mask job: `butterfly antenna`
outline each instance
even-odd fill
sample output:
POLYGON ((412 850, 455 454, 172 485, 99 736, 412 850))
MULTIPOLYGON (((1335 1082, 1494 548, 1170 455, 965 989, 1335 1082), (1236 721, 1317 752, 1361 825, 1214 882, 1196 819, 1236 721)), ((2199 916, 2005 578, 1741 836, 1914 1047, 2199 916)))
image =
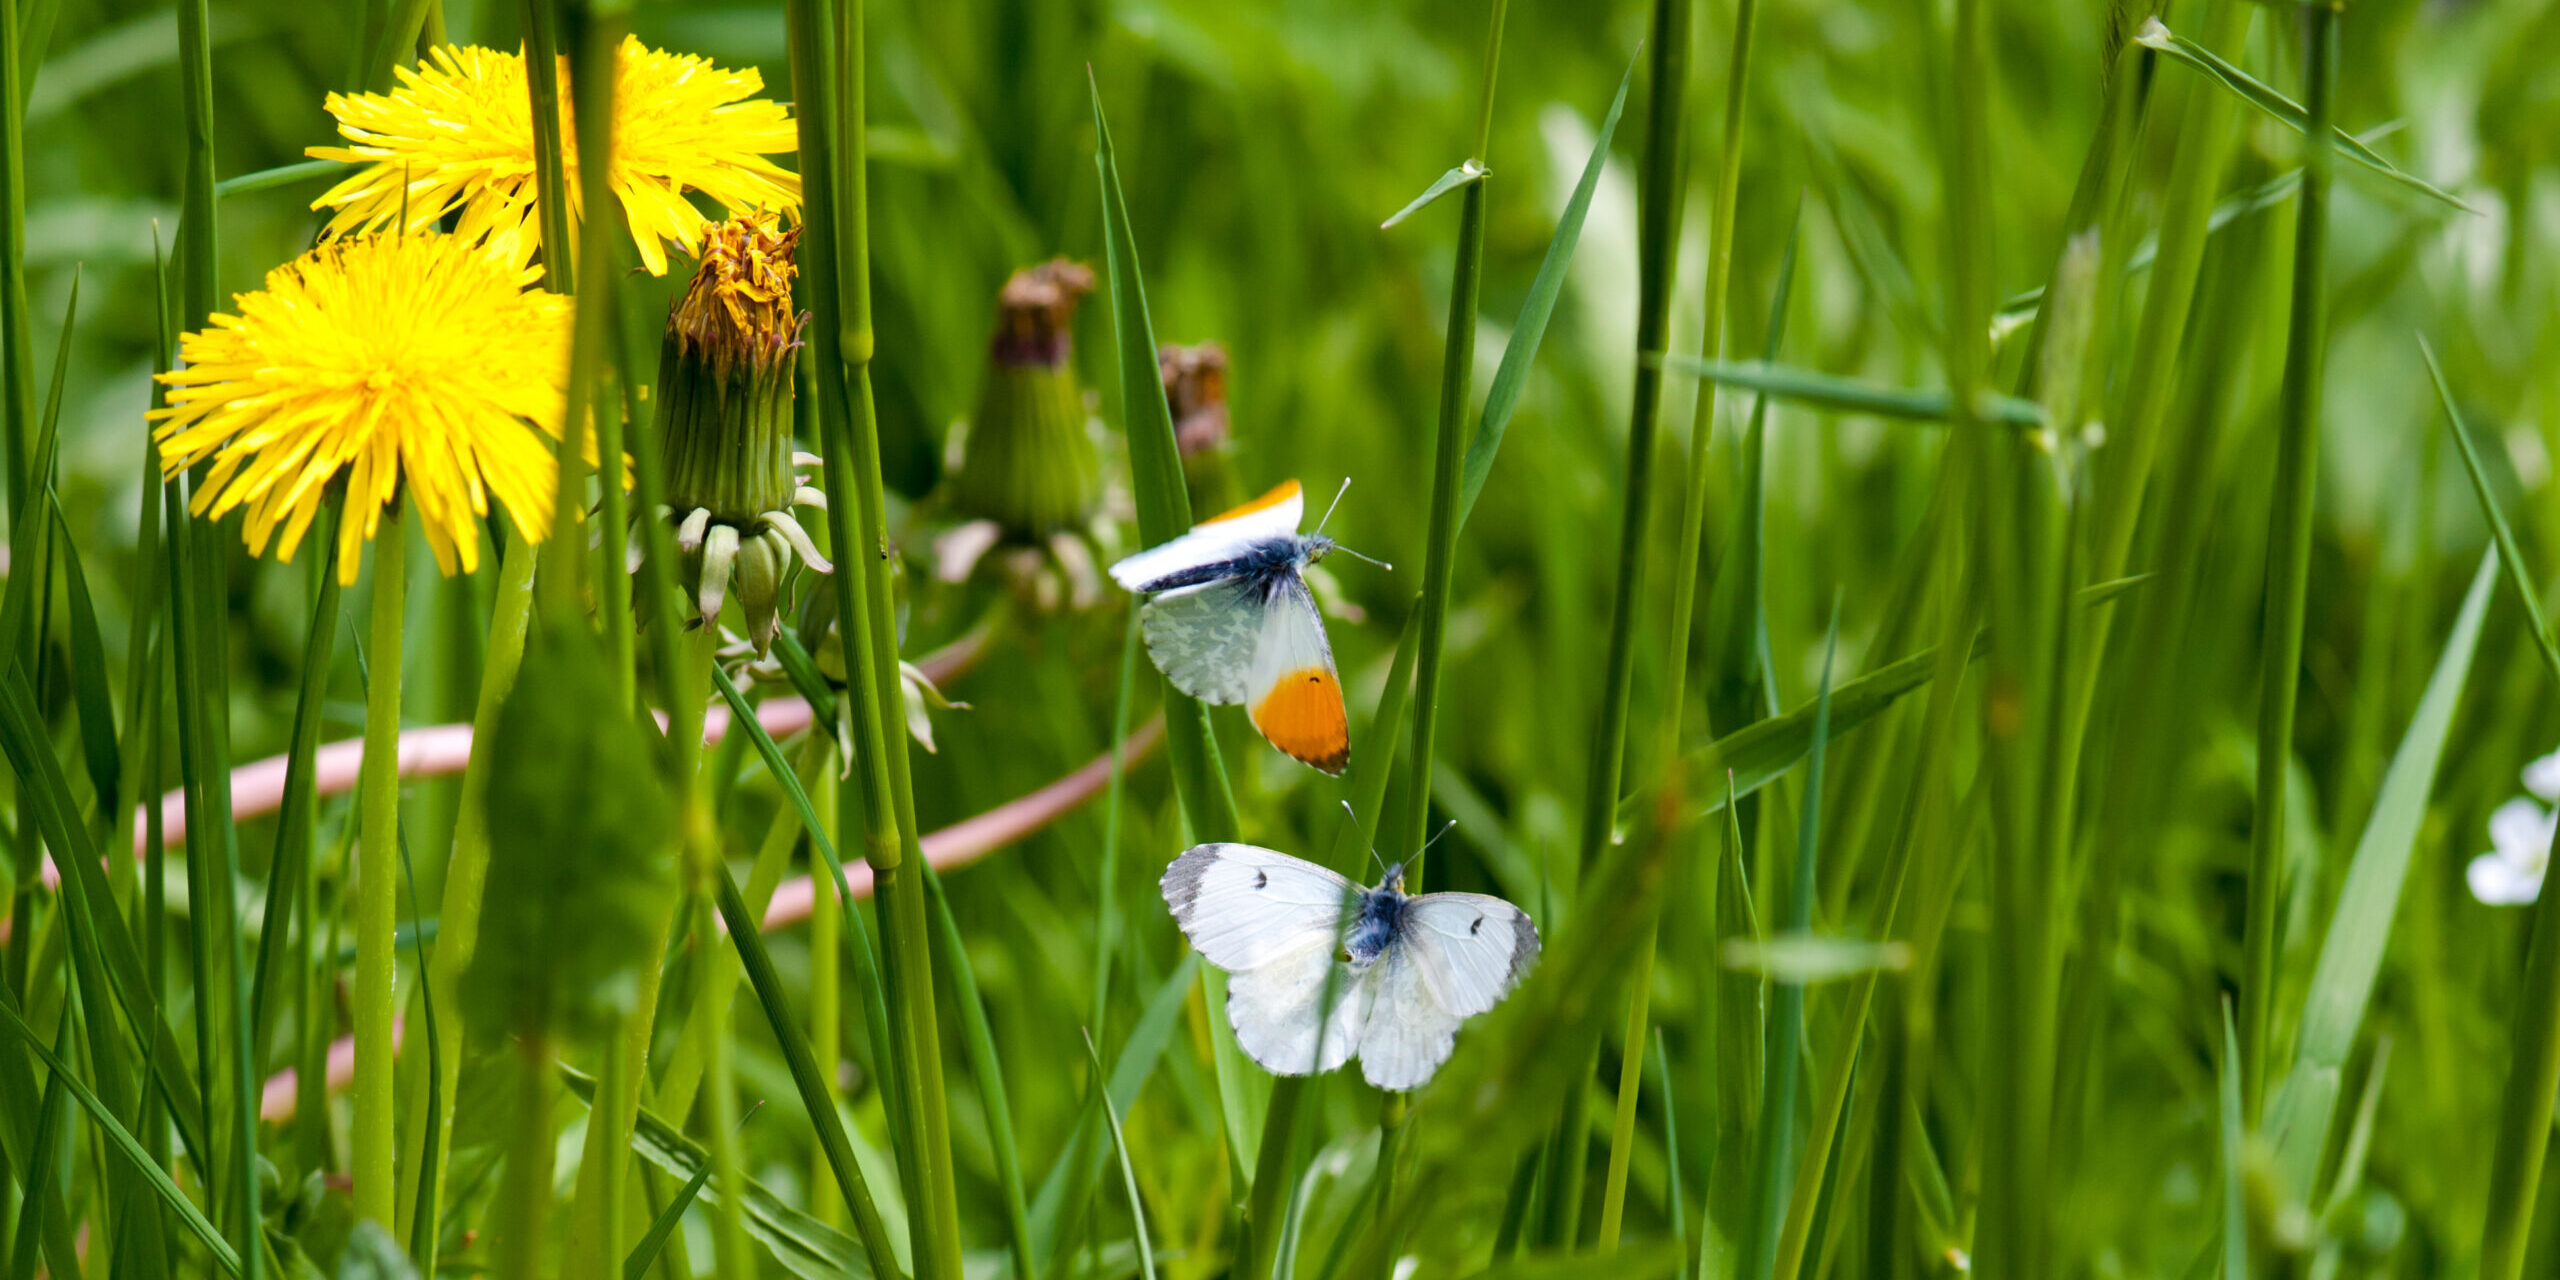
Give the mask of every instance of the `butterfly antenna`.
MULTIPOLYGON (((1382 857, 1374 847, 1373 843, 1367 840, 1363 831, 1364 844, 1372 854, 1382 873, 1389 870, 1382 857)), ((1346 813, 1351 820, 1356 830, 1358 829, 1358 820, 1348 800, 1340 801, 1346 813)))
POLYGON ((1329 522, 1331 516, 1338 507, 1351 482, 1351 478, 1346 475, 1337 490, 1336 496, 1328 506, 1315 531, 1319 535, 1329 522))
POLYGON ((1457 824, 1455 819, 1451 819, 1436 833, 1429 838, 1422 847, 1413 857, 1417 860, 1442 838, 1448 834, 1457 824))
POLYGON ((1393 564, 1376 559, 1337 543, 1334 547, 1335 551, 1372 564, 1386 571, 1392 572, 1393 564))

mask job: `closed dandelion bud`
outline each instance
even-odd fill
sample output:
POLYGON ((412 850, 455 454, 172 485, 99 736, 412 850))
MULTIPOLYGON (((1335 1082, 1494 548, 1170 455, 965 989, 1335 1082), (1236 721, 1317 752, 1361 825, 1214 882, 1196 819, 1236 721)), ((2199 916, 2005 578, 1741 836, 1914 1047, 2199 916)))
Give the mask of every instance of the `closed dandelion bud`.
POLYGON ((1159 349, 1159 373, 1175 428, 1177 445, 1195 508, 1217 511, 1233 508, 1240 500, 1229 461, 1230 421, 1227 397, 1228 356, 1222 345, 1213 341, 1190 346, 1167 344, 1159 349))
POLYGON ((794 376, 807 316, 793 308, 794 251, 799 230, 784 231, 769 215, 753 214, 705 228, 700 266, 671 314, 662 346, 660 377, 662 458, 686 586, 705 626, 715 626, 726 599, 735 590, 759 655, 770 647, 793 569, 803 561, 822 574, 832 570, 792 511, 793 506, 824 507, 824 498, 797 478, 817 460, 795 452, 792 439, 794 376))
POLYGON ((1084 522, 1098 508, 1102 493, 1102 471, 1097 447, 1089 431, 1082 391, 1071 368, 1072 318, 1081 299, 1094 288, 1094 274, 1084 266, 1062 259, 1016 272, 1002 290, 988 371, 953 480, 953 503, 960 513, 993 521, 1011 541, 1030 541, 1084 522))

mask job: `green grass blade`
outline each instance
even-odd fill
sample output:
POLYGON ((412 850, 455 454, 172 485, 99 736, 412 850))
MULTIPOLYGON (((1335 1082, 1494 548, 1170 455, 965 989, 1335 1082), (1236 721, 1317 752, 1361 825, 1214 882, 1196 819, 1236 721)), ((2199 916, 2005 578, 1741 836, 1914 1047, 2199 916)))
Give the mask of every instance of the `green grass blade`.
MULTIPOLYGON (((1487 185, 1470 185, 1462 196, 1446 325, 1427 519, 1410 744, 1411 759, 1401 814, 1404 830, 1387 834, 1391 847, 1417 850, 1406 868, 1419 885, 1429 820, 1428 811, 1450 600, 1454 582, 1464 425, 1471 402, 1487 208, 1487 185)), ((1488 126, 1507 2, 1493 0, 1481 92, 1488 126)), ((1475 154, 1482 157, 1487 141, 1480 131, 1475 154)))
MULTIPOLYGON (((1781 977, 1772 982, 1763 1077, 1765 1093, 1754 1144, 1752 1210, 1746 1219, 1739 1275, 1747 1280, 1768 1280, 1774 1264, 1797 1161, 1793 1121, 1801 1071, 1804 1028, 1804 985, 1781 977)), ((1791 885, 1784 900, 1785 920, 1779 937, 1809 932, 1815 889, 1825 762, 1831 726, 1831 671, 1837 645, 1836 605, 1816 702, 1808 769, 1791 885)))
MULTIPOLYGON (((9 1280, 31 1280, 37 1274, 39 1257, 58 1274, 78 1275, 78 1252, 71 1239, 68 1206, 51 1176, 63 1163, 59 1155, 68 1073, 56 1070, 49 1075, 36 1110, 34 1131, 24 1153, 27 1158, 18 1179, 20 1199, 15 1227, 19 1231, 9 1263, 9 1280)), ((65 999, 53 1043, 57 1048, 68 1047, 74 1003, 65 999)))
MULTIPOLYGON (((712 671, 713 682, 732 712, 732 731, 746 735, 787 797, 832 877, 856 945, 857 976, 863 981, 868 1025, 886 1057, 888 1000, 876 951, 854 901, 841 857, 801 782, 729 676, 714 663, 712 671)), ((813 721, 813 726, 832 723, 831 717, 813 721)))
POLYGON ((951 981, 961 1009, 962 1047, 978 1086, 994 1156, 1017 1280, 1032 1280, 1032 1241, 1020 1154, 1001 1061, 997 1053, 981 990, 937 872, 920 860, 934 918, 940 965, 951 981))
POLYGON ((332 160, 307 160, 240 175, 214 183, 216 197, 226 198, 263 192, 317 178, 342 174, 348 168, 343 162, 332 160))
POLYGON ((1085 1039, 1097 1086, 1096 1097, 1106 1119, 1114 1153, 1119 1165, 1132 1218, 1135 1244, 1140 1261, 1140 1275, 1153 1280, 1156 1273, 1142 1197, 1130 1158, 1117 1107, 1111 1102, 1102 1061, 1088 1032, 1085 1039))
POLYGON ((1410 202, 1380 224, 1381 231, 1392 229, 1453 190, 1479 183, 1489 176, 1489 171, 1474 159, 1469 159, 1447 171, 1410 202))
POLYGON ((2396 752, 2357 846, 2313 971, 2297 1026, 2293 1067, 2271 1107, 2266 1125, 2285 1187, 2312 1187, 2346 1066, 2384 958, 2431 791, 2476 650, 2496 574, 2494 553, 2484 556, 2423 695, 2396 752))
POLYGON ((2526 614, 2529 632, 2553 679, 2560 682, 2560 643, 2556 643, 2532 573, 2523 555, 2510 520, 2483 467, 2478 438, 2464 418, 2433 351, 2422 335, 2417 343, 2447 417, 2448 426, 2462 458, 2506 576, 2526 614))
POLYGON ((2219 1075, 2219 1125, 2223 1185, 2220 1207, 2222 1214, 2223 1280, 2247 1280, 2250 1273, 2244 1167, 2247 1137, 2244 1115, 2241 1052, 2231 1004, 2227 997, 2222 1004, 2222 1057, 2219 1075))
MULTIPOLYGON (((173 1034, 153 1001, 139 950, 117 911, 86 827, 80 823, 67 781, 46 737, 23 673, 13 670, 0 679, 0 744, 19 779, 22 814, 32 809, 33 823, 56 853, 56 865, 63 871, 63 899, 70 921, 84 928, 94 927, 96 948, 104 964, 113 1001, 139 1036, 151 1037, 150 1066, 189 1154, 203 1167, 210 1158, 204 1104, 191 1077, 184 1071, 173 1034)), ((94 1019, 108 1016, 102 1007, 91 1012, 94 1019)))
MULTIPOLYGON (((278 1006, 275 984, 288 980, 284 959, 296 922, 300 921, 307 952, 314 905, 300 900, 317 842, 314 784, 315 760, 343 593, 337 575, 324 562, 305 639, 291 734, 287 769, 252 985, 251 1010, 253 1042, 262 1053, 270 1042, 278 1006)), ((342 514, 340 502, 327 502, 310 530, 314 547, 334 547, 335 524, 342 514)))
MULTIPOLYGON (((1156 546, 1188 531, 1192 524, 1188 494, 1158 363, 1157 346, 1109 129, 1097 86, 1088 80, 1097 135, 1096 162, 1100 177, 1106 264, 1123 412, 1142 543, 1156 546)), ((1209 727, 1207 709, 1166 683, 1167 755, 1194 838, 1204 842, 1234 840, 1241 831, 1233 797, 1209 727)))
POLYGON ((2325 145, 2334 95, 2337 38, 2335 10, 2317 6, 2307 10, 2306 78, 2310 81, 2310 141, 2305 154, 2305 178, 2299 199, 2282 385, 2278 405, 2278 444, 2267 536, 2254 796, 2241 993, 2241 1070, 2246 1115, 2253 1125, 2263 1118, 2278 973, 2277 935, 2284 888, 2288 819, 2287 772, 2293 760, 2321 435, 2321 398, 2328 336, 2326 251, 2331 167, 2325 145))
MULTIPOLYGON (((1710 725, 1738 726, 1774 713, 1774 687, 1768 687, 1759 659, 1766 640, 1765 543, 1767 419, 1771 398, 1764 394, 1755 397, 1741 446, 1741 491, 1734 503, 1730 526, 1708 597, 1705 640, 1712 674, 1706 691, 1710 725), (1755 706, 1750 691, 1755 681, 1763 685, 1763 700, 1755 706)), ((1800 198, 1781 260, 1770 309, 1762 360, 1774 365, 1783 345, 1797 267, 1803 218, 1800 198)))
MULTIPOLYGON (((1749 795, 1771 783, 1813 753, 1824 708, 1822 698, 1782 716, 1762 720, 1687 751, 1692 776, 1715 777, 1730 771, 1736 797, 1749 795)), ((1829 736, 1835 739, 1880 714, 1900 698, 1930 681, 1937 648, 1933 645, 1857 679, 1841 684, 1829 697, 1829 736)), ((1712 797, 1703 812, 1710 815, 1722 808, 1725 800, 1712 797)))
POLYGON ((874 1273, 885 1277, 898 1274, 894 1250, 844 1130, 828 1084, 791 1012, 791 998, 764 947, 758 922, 749 915, 735 881, 724 864, 717 867, 716 904, 747 975, 782 1050, 820 1146, 825 1153, 874 1273))
MULTIPOLYGON (((2311 115, 2303 105, 2251 76, 2201 44, 2172 32, 2155 17, 2134 37, 2138 43, 2205 73, 2245 102, 2298 133, 2311 132, 2311 115)), ((2395 167, 2350 134, 2333 126, 2326 126, 2337 150, 2356 164, 2396 184, 2466 213, 2479 212, 2458 198, 2395 167)))
POLYGON ((68 603, 73 688, 84 761, 97 797, 97 811, 105 817, 120 814, 120 761, 104 646, 86 576, 58 499, 50 499, 58 540, 68 603))
POLYGON ((1632 58, 1597 132, 1591 154, 1560 217, 1538 271, 1516 317, 1500 363, 1488 387, 1477 428, 1464 460, 1458 524, 1463 528, 1488 477, 1522 393, 1575 252, 1594 192, 1605 166, 1641 51, 1632 58))
POLYGON ((25 59, 22 6, 13 3, 0 13, 0 373, 5 373, 5 386, 0 386, 0 458, 10 518, 18 525, 44 523, 32 519, 31 495, 37 491, 30 447, 34 420, 32 401, 32 318, 26 290, 26 239, 27 175, 24 135, 24 104, 32 76, 25 59))
MULTIPOLYGON (((1061 1274, 1067 1259, 1058 1254, 1072 1223, 1081 1217, 1103 1172, 1100 1125, 1080 1123, 1066 1149, 1052 1167, 1034 1198, 1031 1214, 1036 1253, 1051 1260, 1048 1275, 1061 1274)), ((1109 1097, 1124 1111, 1133 1106, 1141 1089, 1152 1078, 1177 1032, 1187 997, 1203 966, 1195 953, 1186 956, 1148 998, 1112 1066, 1108 1077, 1109 1097)))
POLYGON ((668 1238, 680 1224, 684 1213, 696 1199, 710 1179, 711 1169, 706 1161, 702 1168, 691 1177, 661 1211, 624 1261, 622 1274, 625 1280, 643 1280, 649 1268, 654 1265, 668 1238))
MULTIPOLYGON (((897 1271, 875 1272, 864 1249, 851 1237, 794 1208, 785 1198, 753 1179, 745 1179, 740 1198, 748 1234, 767 1247, 786 1271, 805 1280, 834 1280, 838 1277, 898 1276, 897 1271)), ((630 1143, 632 1153, 674 1177, 707 1180, 712 1164, 709 1150, 650 1109, 638 1109, 630 1143)), ((599 1081, 564 1065, 557 1068, 569 1091, 593 1105, 599 1081)), ((722 1191, 706 1186, 697 1195, 716 1203, 722 1191)))
MULTIPOLYGON (((1957 412, 1948 392, 1881 387, 1858 380, 1759 361, 1736 362, 1665 353, 1657 358, 1664 369, 1831 412, 1862 414, 1938 425, 1954 421, 1957 412)), ((1985 392, 1973 416, 1981 420, 2015 428, 2042 428, 2045 424, 2045 411, 2034 402, 2003 394, 1985 392)))
POLYGON ((86 1084, 77 1078, 69 1064, 51 1052, 6 1001, 0 1001, 0 1030, 15 1039, 44 1064, 82 1106, 111 1149, 133 1167, 154 1190, 167 1210, 194 1234, 226 1275, 243 1276, 242 1259, 220 1232, 176 1185, 86 1084))
MULTIPOLYGON (((441 1201, 440 1175, 444 1112, 448 1104, 432 1067, 419 1073, 426 1079, 424 1131, 426 1144, 414 1197, 408 1254, 423 1275, 434 1275, 440 1232, 438 1208, 441 1201)), ((417 915, 419 899, 405 829, 398 840, 402 879, 410 901, 410 941, 418 975, 429 972, 425 946, 429 932, 417 915)), ((418 985, 426 1060, 430 1065, 441 1058, 441 1031, 432 987, 422 982, 418 985)))

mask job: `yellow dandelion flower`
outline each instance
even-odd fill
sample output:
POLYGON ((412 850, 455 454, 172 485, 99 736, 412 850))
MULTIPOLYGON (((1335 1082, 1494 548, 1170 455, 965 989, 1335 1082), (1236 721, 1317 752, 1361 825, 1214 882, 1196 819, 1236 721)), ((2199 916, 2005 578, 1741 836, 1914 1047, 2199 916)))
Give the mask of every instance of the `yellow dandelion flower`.
MULTIPOLYGON (((446 46, 435 50, 423 69, 398 68, 401 86, 388 94, 329 95, 325 103, 350 146, 310 147, 307 155, 365 166, 314 201, 313 209, 336 209, 327 235, 376 230, 403 221, 409 230, 427 227, 458 207, 457 235, 488 241, 520 265, 539 247, 534 137, 523 56, 483 48, 446 46)), ((611 185, 627 216, 641 258, 652 275, 664 275, 666 243, 696 253, 705 217, 686 196, 697 191, 732 211, 796 209, 800 198, 799 178, 763 157, 796 150, 798 133, 786 107, 759 97, 764 85, 756 70, 725 70, 701 58, 655 50, 632 37, 621 46, 611 185)), ((575 138, 564 59, 560 110, 573 221, 581 215, 575 138)))
POLYGON ((537 541, 549 533, 557 474, 549 433, 559 432, 573 304, 566 297, 527 288, 538 276, 456 236, 408 235, 334 240, 269 273, 263 290, 234 296, 237 314, 215 314, 210 328, 181 336, 182 368, 159 376, 170 388, 170 407, 150 413, 165 475, 211 460, 191 509, 216 518, 246 507, 245 539, 253 555, 277 538, 277 559, 289 561, 331 486, 343 477, 348 506, 338 530, 339 580, 350 585, 387 506, 404 495, 417 512, 440 568, 448 575, 477 567, 479 526, 493 494, 523 536, 537 541))

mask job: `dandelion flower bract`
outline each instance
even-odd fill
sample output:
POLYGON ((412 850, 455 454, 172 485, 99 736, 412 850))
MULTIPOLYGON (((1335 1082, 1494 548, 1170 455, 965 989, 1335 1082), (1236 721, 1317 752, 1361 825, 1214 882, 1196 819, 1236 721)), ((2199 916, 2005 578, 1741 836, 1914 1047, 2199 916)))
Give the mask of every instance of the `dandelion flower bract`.
POLYGON ((209 328, 181 336, 182 368, 159 376, 170 388, 169 407, 150 414, 166 474, 210 460, 191 509, 216 518, 246 507, 246 544, 259 555, 274 538, 279 560, 289 560, 333 483, 344 477, 348 507, 339 527, 339 580, 353 583, 363 550, 389 504, 405 495, 417 511, 439 566, 448 574, 477 567, 479 525, 493 494, 523 535, 537 541, 549 532, 557 474, 551 441, 561 418, 572 308, 567 297, 528 288, 540 272, 511 266, 489 250, 450 235, 363 236, 326 243, 268 274, 263 290, 235 296, 237 314, 215 314, 209 328))
MULTIPOLYGON (((307 155, 364 166, 315 201, 312 208, 337 210, 327 232, 333 236, 398 224, 415 231, 459 209, 458 236, 485 240, 521 264, 539 247, 539 219, 535 217, 536 157, 524 58, 486 48, 446 46, 420 68, 398 68, 401 86, 387 94, 330 94, 325 104, 351 145, 310 147, 307 155)), ((664 275, 668 242, 694 253, 706 218, 686 196, 697 191, 731 210, 791 210, 800 203, 799 179, 764 156, 795 151, 798 137, 787 107, 758 97, 764 85, 756 70, 725 70, 701 58, 651 49, 633 37, 620 50, 611 185, 627 216, 641 259, 652 275, 664 275)), ((564 63, 560 106, 572 218, 581 216, 575 140, 564 63)))

